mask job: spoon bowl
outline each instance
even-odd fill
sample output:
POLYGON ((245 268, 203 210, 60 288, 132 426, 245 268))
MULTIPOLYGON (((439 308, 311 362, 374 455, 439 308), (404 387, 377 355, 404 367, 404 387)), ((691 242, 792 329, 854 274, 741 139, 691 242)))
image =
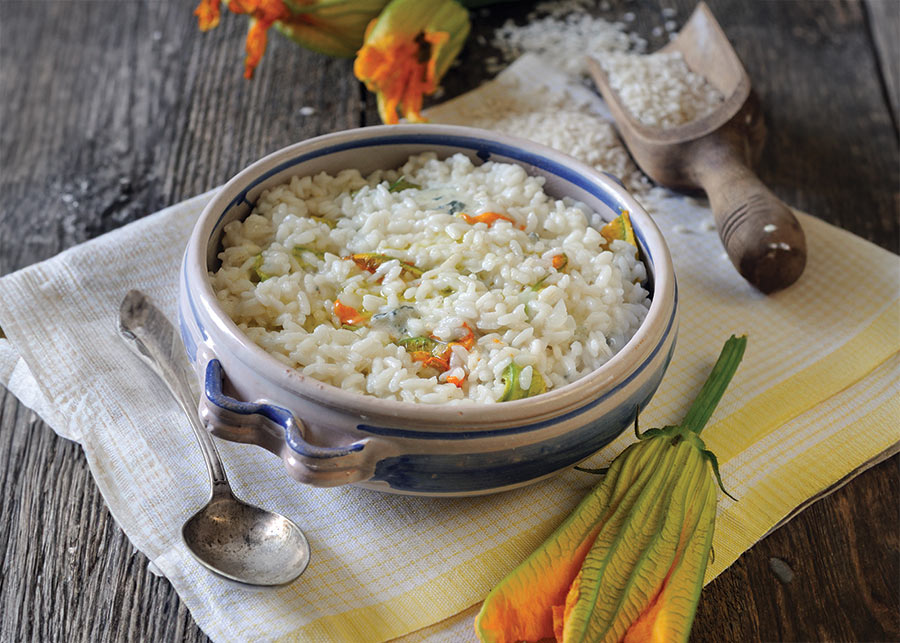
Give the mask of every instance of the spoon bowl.
POLYGON ((290 583, 304 572, 309 562, 310 551, 307 539, 297 525, 282 515, 250 505, 235 497, 228 482, 220 455, 211 437, 200 422, 197 404, 183 360, 184 351, 174 327, 144 293, 133 289, 123 299, 119 312, 119 333, 131 350, 155 372, 165 384, 186 415, 204 456, 212 489, 208 503, 182 526, 182 539, 192 555, 209 570, 225 578, 250 586, 278 586, 290 583))
POLYGON ((309 546, 304 534, 293 522, 282 516, 242 502, 233 495, 214 498, 183 525, 182 532, 183 541, 198 561, 212 571, 231 580, 247 584, 273 586, 285 585, 296 579, 307 567, 309 560, 309 546))

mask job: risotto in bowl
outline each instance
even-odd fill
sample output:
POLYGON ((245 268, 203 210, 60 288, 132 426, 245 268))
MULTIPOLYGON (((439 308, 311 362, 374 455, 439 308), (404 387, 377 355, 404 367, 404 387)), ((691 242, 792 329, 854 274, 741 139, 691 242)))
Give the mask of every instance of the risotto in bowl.
POLYGON ((350 483, 396 493, 462 495, 492 492, 534 482, 583 460, 617 436, 651 398, 671 357, 677 324, 676 288, 670 257, 656 226, 618 183, 549 148, 486 131, 438 125, 406 125, 339 132, 294 145, 263 159, 235 177, 209 202, 196 226, 184 258, 179 305, 182 338, 205 389, 200 409, 214 435, 260 445, 281 456, 290 475, 306 483, 327 486, 350 483))

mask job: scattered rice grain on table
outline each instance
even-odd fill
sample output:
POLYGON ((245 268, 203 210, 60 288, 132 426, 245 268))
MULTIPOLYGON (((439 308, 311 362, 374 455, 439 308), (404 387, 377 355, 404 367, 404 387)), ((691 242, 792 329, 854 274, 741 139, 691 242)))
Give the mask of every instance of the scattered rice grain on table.
POLYGON ((591 56, 599 59, 611 52, 642 52, 646 47, 646 41, 636 34, 628 32, 622 23, 611 22, 577 10, 563 17, 554 12, 542 17, 533 17, 521 26, 510 20, 494 32, 492 44, 499 49, 505 60, 510 61, 527 52, 538 54, 555 67, 576 79, 587 79, 586 57, 591 56))
POLYGON ((650 298, 640 283, 647 277, 630 244, 616 240, 604 251, 599 216, 573 203, 553 199, 543 192, 542 181, 517 165, 488 162, 477 167, 462 154, 444 160, 425 154, 413 157, 399 170, 379 171, 365 178, 357 170, 299 178, 263 193, 249 217, 226 225, 220 269, 209 276, 222 308, 252 340, 283 362, 307 375, 345 389, 389 399, 428 403, 470 401, 495 402, 505 393, 504 373, 513 362, 519 370, 520 386, 542 380, 550 391, 596 370, 629 340, 647 313, 650 298), (408 338, 420 338, 446 364, 414 355, 419 347, 408 338))

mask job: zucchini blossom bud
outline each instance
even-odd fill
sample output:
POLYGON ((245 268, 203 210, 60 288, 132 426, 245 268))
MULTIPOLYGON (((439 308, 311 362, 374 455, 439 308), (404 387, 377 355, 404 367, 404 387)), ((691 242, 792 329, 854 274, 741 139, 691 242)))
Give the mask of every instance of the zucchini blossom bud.
POLYGON ((353 56, 362 44, 367 26, 382 10, 389 0, 284 0, 291 12, 291 17, 275 22, 275 28, 305 48, 331 56, 348 58, 353 56))
POLYGON ((635 415, 635 430, 639 439, 613 460, 601 481, 547 540, 491 591, 474 623, 480 640, 486 643, 506 643, 552 639, 564 643, 586 642, 665 643, 688 640, 711 551, 716 514, 717 496, 716 484, 722 487, 717 460, 699 437, 742 359, 747 338, 730 337, 708 379, 681 424, 651 429, 639 434, 635 415))

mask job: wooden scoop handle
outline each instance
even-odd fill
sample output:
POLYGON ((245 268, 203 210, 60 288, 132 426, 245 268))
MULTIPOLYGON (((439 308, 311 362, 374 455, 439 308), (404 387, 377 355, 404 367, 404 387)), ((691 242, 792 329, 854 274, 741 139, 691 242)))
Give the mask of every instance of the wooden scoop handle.
POLYGON ((762 292, 769 293, 789 286, 799 278, 806 264, 806 246, 804 233, 792 211, 766 187, 749 167, 735 146, 712 143, 715 147, 696 155, 693 170, 698 182, 707 193, 720 237, 730 259, 741 275, 762 292))

